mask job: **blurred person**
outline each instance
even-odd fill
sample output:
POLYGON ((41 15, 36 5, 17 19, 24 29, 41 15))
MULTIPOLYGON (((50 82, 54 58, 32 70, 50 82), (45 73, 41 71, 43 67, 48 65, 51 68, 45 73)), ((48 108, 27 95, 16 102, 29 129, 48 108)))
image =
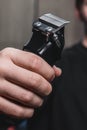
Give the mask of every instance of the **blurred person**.
POLYGON ((76 0, 76 8, 75 13, 77 18, 83 22, 84 26, 84 36, 82 40, 72 47, 68 49, 66 49, 63 53, 61 60, 56 62, 56 66, 60 67, 62 70, 62 75, 58 78, 55 79, 53 83, 53 91, 42 108, 38 109, 33 118, 29 122, 29 130, 87 130, 87 0, 76 0))

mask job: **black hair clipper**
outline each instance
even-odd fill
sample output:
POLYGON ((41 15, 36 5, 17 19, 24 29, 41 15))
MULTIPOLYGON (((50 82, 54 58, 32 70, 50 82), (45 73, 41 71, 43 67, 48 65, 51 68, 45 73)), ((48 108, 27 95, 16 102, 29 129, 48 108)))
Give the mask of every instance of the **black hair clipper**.
POLYGON ((24 46, 23 50, 27 51, 32 52, 40 56, 45 60, 51 65, 54 65, 56 61, 60 59, 62 50, 63 50, 64 45, 65 41, 64 36, 64 31, 65 25, 69 23, 69 21, 67 21, 58 17, 55 16, 51 14, 44 14, 44 15, 40 17, 37 21, 33 23, 33 34, 31 40, 27 42, 24 46))
MULTIPOLYGON (((40 56, 45 60, 51 65, 54 65, 56 61, 60 59, 62 50, 63 50, 64 44, 64 29, 66 24, 70 22, 69 21, 65 21, 65 20, 55 16, 51 14, 46 14, 42 16, 37 20, 37 21, 33 23, 33 35, 30 41, 29 41, 24 45, 23 50, 27 51, 32 52, 40 56)), ((12 118, 2 114, 0 117, 0 127, 3 124, 5 124, 5 127, 7 127, 11 125, 17 125, 21 122, 23 121, 21 120, 14 119, 12 118)))

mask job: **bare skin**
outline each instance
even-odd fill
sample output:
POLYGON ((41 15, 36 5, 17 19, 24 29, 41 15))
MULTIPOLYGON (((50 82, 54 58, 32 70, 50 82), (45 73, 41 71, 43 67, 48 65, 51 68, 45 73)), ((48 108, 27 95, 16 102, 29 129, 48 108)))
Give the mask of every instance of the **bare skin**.
POLYGON ((34 113, 34 109, 41 106, 43 103, 43 98, 44 96, 48 96, 51 93, 52 89, 51 82, 55 77, 56 76, 60 76, 61 74, 61 70, 58 68, 54 66, 53 68, 41 58, 38 56, 37 56, 34 54, 11 48, 6 48, 0 52, 0 111, 6 114, 17 117, 18 118, 28 118, 32 117, 34 113))

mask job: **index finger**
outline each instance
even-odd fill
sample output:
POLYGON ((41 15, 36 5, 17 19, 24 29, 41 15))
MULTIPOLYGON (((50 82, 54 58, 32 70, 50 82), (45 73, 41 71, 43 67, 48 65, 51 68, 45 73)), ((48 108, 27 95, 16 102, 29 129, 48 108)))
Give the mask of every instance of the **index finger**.
POLYGON ((40 57, 34 54, 29 52, 25 52, 17 49, 13 49, 12 54, 11 52, 11 57, 10 57, 14 63, 15 64, 28 70, 30 70, 37 73, 41 75, 46 79, 49 81, 52 81, 55 77, 55 72, 53 68, 45 61, 40 57))

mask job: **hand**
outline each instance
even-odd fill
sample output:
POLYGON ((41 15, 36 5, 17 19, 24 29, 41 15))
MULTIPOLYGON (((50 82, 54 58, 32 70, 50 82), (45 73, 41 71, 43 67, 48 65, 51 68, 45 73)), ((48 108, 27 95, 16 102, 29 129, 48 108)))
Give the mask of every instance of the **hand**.
POLYGON ((50 83, 55 77, 55 76, 59 76, 61 75, 61 71, 60 69, 55 67, 55 65, 53 68, 44 61, 43 59, 36 55, 32 53, 26 52, 19 50, 11 48, 6 48, 0 52, 0 111, 6 114, 20 118, 29 118, 33 116, 34 110, 36 107, 40 107, 43 103, 43 96, 46 96, 50 94, 52 90, 52 87, 50 83))

